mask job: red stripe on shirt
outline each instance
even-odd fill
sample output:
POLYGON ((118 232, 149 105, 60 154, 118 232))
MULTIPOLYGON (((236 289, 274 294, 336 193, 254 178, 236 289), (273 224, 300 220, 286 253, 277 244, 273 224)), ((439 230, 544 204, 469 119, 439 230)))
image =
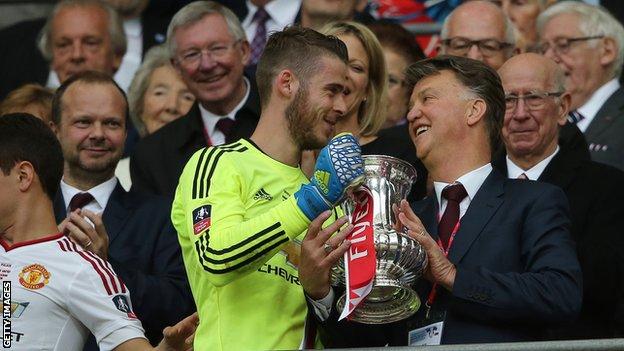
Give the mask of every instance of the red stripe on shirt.
POLYGON ((91 264, 91 265, 98 274, 99 275, 108 294, 108 295, 112 295, 113 294, 104 274, 97 265, 95 261, 91 259, 88 255, 85 254, 85 251, 78 250, 77 246, 74 243, 70 242, 66 242, 71 251, 78 253, 81 257, 91 264))

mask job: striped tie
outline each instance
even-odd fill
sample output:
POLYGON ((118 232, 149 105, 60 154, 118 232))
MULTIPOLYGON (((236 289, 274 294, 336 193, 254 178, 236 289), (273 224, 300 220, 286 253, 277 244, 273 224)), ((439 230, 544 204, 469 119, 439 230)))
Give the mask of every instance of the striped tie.
POLYGON ((577 124, 585 118, 578 110, 572 110, 574 111, 570 111, 568 115, 568 121, 571 123, 576 125, 577 124))

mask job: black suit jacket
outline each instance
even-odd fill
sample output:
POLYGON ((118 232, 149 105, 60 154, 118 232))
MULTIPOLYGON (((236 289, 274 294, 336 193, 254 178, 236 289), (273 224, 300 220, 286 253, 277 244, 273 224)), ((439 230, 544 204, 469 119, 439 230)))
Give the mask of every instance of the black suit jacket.
MULTIPOLYGON (((566 339, 609 338, 624 335, 623 297, 621 287, 624 282, 624 262, 620 253, 624 248, 624 173, 613 167, 581 158, 575 153, 562 148, 552 159, 538 180, 558 186, 564 191, 569 201, 572 225, 571 232, 576 244, 578 256, 583 273, 583 304, 579 320, 552 331, 550 337, 566 339)), ((507 174, 506 156, 502 155, 494 164, 503 174, 507 174)))
MULTIPOLYGON (((34 20, 24 21, 0 30, 0 101, 13 90, 27 83, 37 83, 45 86, 50 72, 49 62, 43 57, 37 46, 38 35, 45 24, 46 17, 34 20)), ((147 14, 141 17, 143 39, 143 56, 152 46, 166 42, 166 30, 170 19, 147 14)))
MULTIPOLYGON (((553 185, 508 179, 494 169, 487 178, 472 200, 464 216, 449 253, 449 260, 455 264, 457 271, 452 293, 440 287, 432 311, 447 311, 441 341, 445 344, 527 341, 541 339, 544 326, 575 318, 581 307, 581 272, 569 231, 568 205, 563 192, 553 185)), ((424 317, 423 307, 413 317, 389 326, 369 326, 348 322, 335 323, 335 307, 328 321, 321 324, 324 346, 361 346, 404 345, 408 342, 407 331, 420 326, 416 322, 424 317)), ((427 198, 412 206, 433 238, 437 240, 437 202, 435 198, 427 198)), ((420 280, 418 289, 421 300, 425 300, 432 286, 424 280, 420 280)))
POLYGON ((588 144, 592 160, 611 165, 624 171, 624 88, 618 88, 604 103, 584 133, 588 144))
MULTIPOLYGON (((134 311, 142 323, 148 337, 153 344, 162 338, 162 329, 169 325, 173 325, 194 311, 195 309, 187 279, 176 232, 170 221, 170 204, 163 198, 149 195, 126 192, 118 183, 110 197, 102 216, 104 225, 109 236, 109 245, 108 260, 129 289, 134 311)), ((65 204, 61 191, 58 191, 54 203, 55 216, 58 223, 66 218, 65 204)))
MULTIPOLYGON (((133 190, 173 197, 180 176, 188 159, 198 150, 207 146, 204 131, 204 126, 197 101, 186 115, 166 125, 154 133, 147 136, 138 143, 130 162, 130 168, 133 190)), ((227 143, 251 136, 258 122, 260 113, 259 98, 253 82, 251 82, 250 93, 247 101, 236 115, 235 122, 230 133, 226 138, 227 143)))

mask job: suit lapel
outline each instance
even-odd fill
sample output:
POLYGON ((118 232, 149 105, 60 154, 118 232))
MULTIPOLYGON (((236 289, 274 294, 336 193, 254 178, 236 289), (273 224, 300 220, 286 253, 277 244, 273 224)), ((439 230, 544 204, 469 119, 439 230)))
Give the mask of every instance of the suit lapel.
POLYGON ((128 200, 127 193, 118 182, 113 192, 112 192, 102 216, 105 227, 109 237, 109 244, 112 244, 114 240, 119 234, 130 217, 133 213, 133 209, 128 200))
POLYGON ((544 182, 557 185, 563 189, 565 189, 573 182, 576 175, 576 169, 582 164, 580 159, 576 158, 573 153, 567 153, 562 150, 550 161, 538 180, 544 182))
POLYGON ((624 90, 620 87, 605 101, 585 132, 586 139, 590 140, 594 139, 600 135, 611 126, 618 116, 622 114, 622 110, 624 110, 624 90))
POLYGON ((494 169, 486 179, 474 197, 471 201, 467 211, 461 220, 459 230, 455 237, 448 256, 449 260, 454 263, 458 263, 466 253, 472 244, 478 237, 481 233, 486 225, 499 208, 503 201, 502 196, 504 192, 503 187, 505 178, 500 173, 494 169))
POLYGON ((57 224, 58 224, 64 220, 67 216, 64 199, 60 187, 59 187, 56 193, 55 198, 53 203, 54 213, 57 224))
POLYGON ((438 237, 437 212, 438 205, 437 204, 436 196, 434 195, 417 202, 413 204, 413 209, 415 213, 419 218, 425 227, 428 232, 436 241, 438 237))

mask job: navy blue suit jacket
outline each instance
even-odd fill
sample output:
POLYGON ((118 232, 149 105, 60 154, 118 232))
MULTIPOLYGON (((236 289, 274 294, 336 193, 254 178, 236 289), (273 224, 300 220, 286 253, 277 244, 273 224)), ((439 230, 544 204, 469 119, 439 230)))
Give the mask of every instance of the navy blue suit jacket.
MULTIPOLYGON (((118 183, 110 197, 102 216, 109 238, 108 260, 129 289, 134 312, 141 321, 150 342, 157 343, 162 337, 162 329, 177 322, 193 312, 195 308, 186 276, 176 232, 170 221, 170 204, 161 197, 127 192, 118 183)), ((54 204, 55 215, 58 222, 66 218, 65 204, 61 191, 58 191, 54 204)))
MULTIPOLYGON (((576 318, 581 306, 582 294, 581 272, 569 230, 568 205, 564 193, 554 186, 537 182, 507 179, 495 169, 485 180, 462 219, 448 257, 456 265, 457 271, 452 293, 440 287, 432 309, 436 311, 447 310, 442 338, 442 344, 525 341, 541 339, 544 325, 555 324, 576 318)), ((423 317, 423 307, 412 318, 385 326, 365 326, 349 322, 335 322, 336 311, 321 326, 324 346, 353 346, 406 345, 408 331, 419 326, 417 321, 423 317)), ((412 205, 433 238, 437 239, 437 202, 435 198, 428 198, 412 205)), ((432 287, 423 278, 416 287, 424 303, 432 287)))

